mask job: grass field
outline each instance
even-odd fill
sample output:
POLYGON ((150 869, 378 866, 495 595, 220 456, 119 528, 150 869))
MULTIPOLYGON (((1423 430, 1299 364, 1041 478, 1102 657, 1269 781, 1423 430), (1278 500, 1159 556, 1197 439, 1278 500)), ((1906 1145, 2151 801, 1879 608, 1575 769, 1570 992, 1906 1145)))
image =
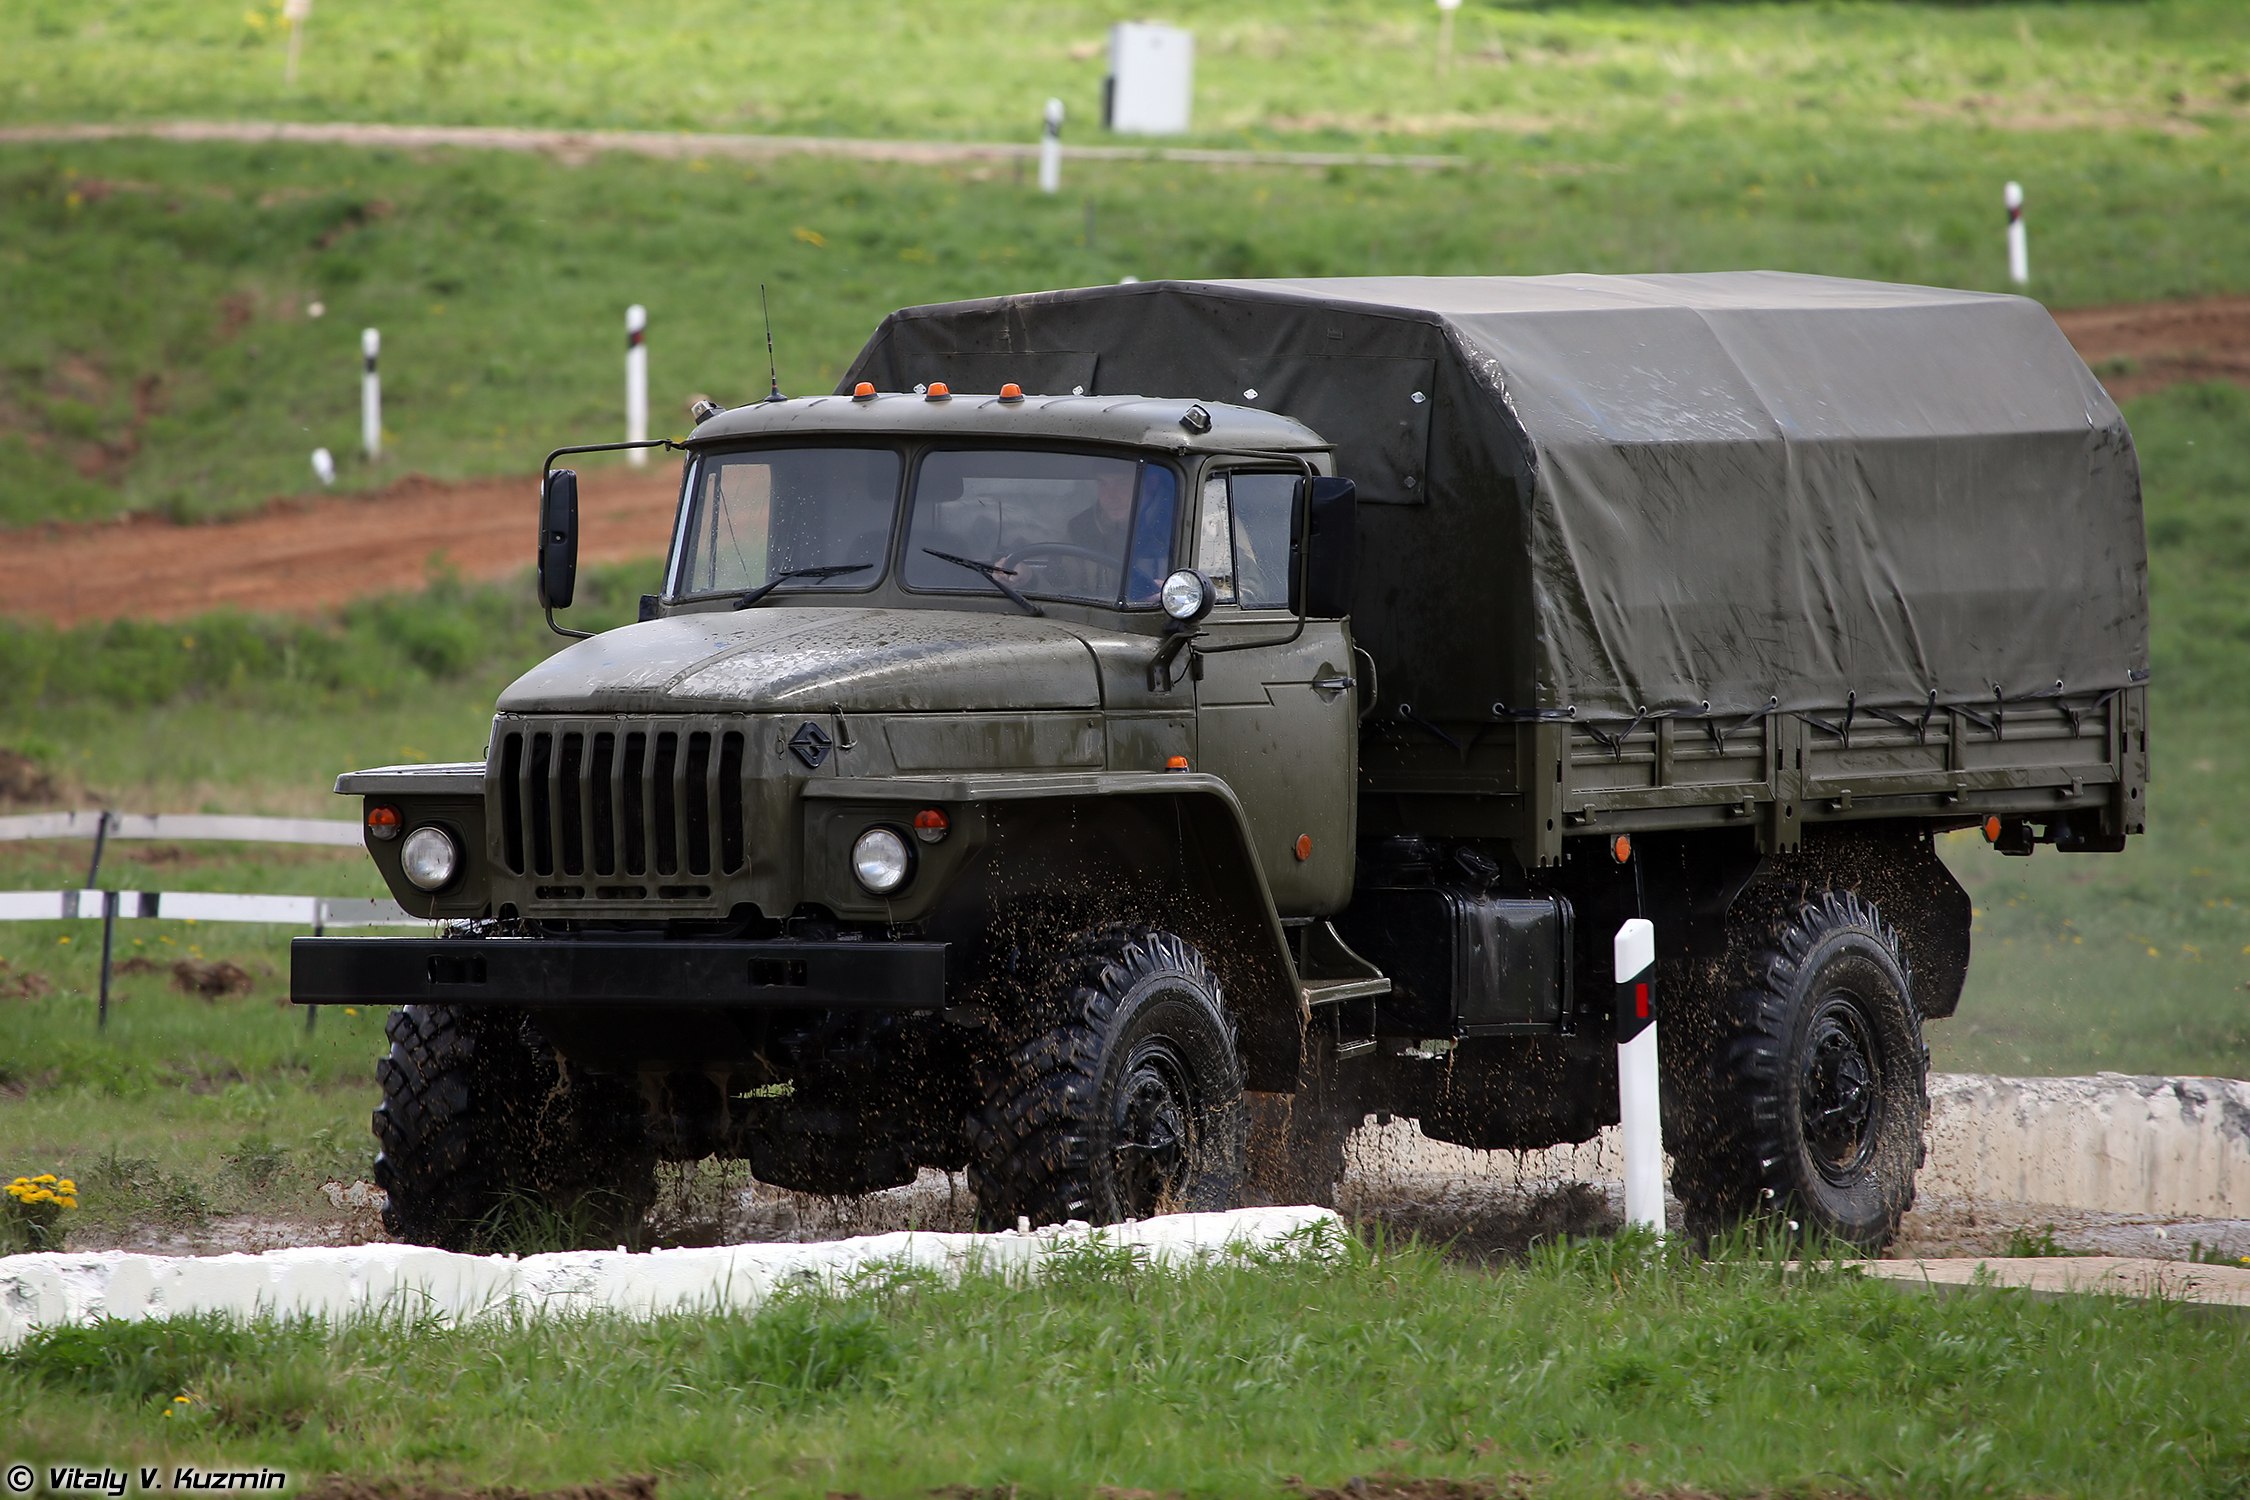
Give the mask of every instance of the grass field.
MULTIPOLYGON (((2003 285, 1998 189, 2011 176, 2031 184, 2037 294, 2062 307, 2237 290, 2250 285, 2238 227, 2250 219, 2243 125, 2224 114, 2176 132, 2134 122, 2132 100, 2165 70, 2131 74, 2056 38, 2037 50, 2084 85, 2071 109, 2026 132, 1919 109, 1894 85, 1883 125, 1821 124, 1787 108, 1748 107, 1719 121, 1643 121, 1484 136, 1459 169, 1205 169, 1136 162, 1073 165, 1065 194, 1044 198, 1015 166, 932 169, 789 158, 764 164, 602 158, 582 165, 497 154, 129 144, 0 147, 0 275, 9 291, 11 337, 0 357, 0 527, 148 509, 190 518, 222 514, 311 487, 311 448, 337 452, 351 489, 412 469, 444 477, 524 471, 550 446, 618 432, 622 309, 647 304, 657 427, 678 431, 692 394, 751 400, 766 387, 756 288, 770 287, 785 390, 827 389, 883 312, 909 303, 1141 277, 1685 270, 1757 266, 1990 288, 2003 285), (388 457, 379 469, 357 461, 358 333, 383 330, 388 457)), ((1747 13, 1745 55, 1779 67, 1755 39, 1802 34, 1844 57, 1831 29, 1873 26, 1871 12, 1785 7, 1747 13)), ((2036 16, 2013 8, 1915 12, 1935 37, 2036 16)), ((1706 8, 1611 18, 1606 27, 1704 34, 1706 8)), ((1542 71, 1598 102, 1620 91, 1603 68, 1573 64, 1542 71)), ((2181 8, 2091 8, 2149 28, 2181 8)), ((1540 12, 1542 25, 1593 25, 1578 12, 1540 12)), ((1894 14, 1898 49, 1926 45, 1894 14)))
MULTIPOLYGON (((2184 134, 2239 125, 2250 106, 2250 32, 2230 0, 2153 0, 2139 4, 1766 3, 1686 6, 1474 0, 1459 12, 1450 65, 1440 74, 1436 9, 1404 0, 1173 0, 1161 17, 1196 32, 1196 138, 1216 142, 1411 143, 1503 157, 1522 136, 1567 131, 1724 130, 1783 118, 1813 135, 1925 119, 2035 131, 2078 125, 2184 134)), ((41 120, 195 117, 366 119, 992 139, 1034 137, 1045 97, 1067 102, 1072 140, 1098 139, 1107 29, 1118 8, 1063 0, 1027 12, 1000 0, 957 0, 945 6, 769 0, 753 8, 696 0, 655 9, 560 0, 508 0, 468 9, 432 0, 322 7, 307 31, 299 85, 286 86, 279 0, 239 8, 173 0, 18 0, 0 15, 0 117, 41 120)))
POLYGON ((1093 1253, 1041 1285, 885 1277, 847 1298, 787 1297, 754 1317, 557 1321, 456 1331, 383 1322, 238 1326, 191 1320, 44 1335, 0 1362, 0 1399, 21 1461, 194 1462, 407 1480, 460 1474, 534 1490, 637 1473, 660 1474, 665 1500, 724 1495, 1343 1495, 1354 1476, 1459 1480, 1460 1487, 1401 1492, 1462 1499, 1639 1494, 2237 1496, 2250 1459, 2250 1351, 2235 1323, 2166 1306, 1976 1291, 1945 1299, 1833 1272, 1794 1273, 1760 1261, 1658 1258, 1633 1239, 1537 1253, 1522 1267, 1466 1272, 1427 1250, 1347 1250, 1337 1262, 1157 1273, 1093 1253))

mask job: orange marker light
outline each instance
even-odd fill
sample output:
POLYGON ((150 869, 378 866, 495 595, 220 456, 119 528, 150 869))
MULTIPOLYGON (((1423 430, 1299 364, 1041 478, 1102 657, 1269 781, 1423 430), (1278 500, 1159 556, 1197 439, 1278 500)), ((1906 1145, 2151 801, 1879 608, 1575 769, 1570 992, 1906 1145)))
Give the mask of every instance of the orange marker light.
POLYGON ((365 826, 370 837, 384 842, 397 838, 402 826, 402 815, 397 807, 381 804, 375 804, 368 807, 365 814, 365 826))
POLYGON ((1173 755, 1168 758, 1165 765, 1165 770, 1173 772, 1185 772, 1191 767, 1188 758, 1183 755, 1173 755))
POLYGON ((855 402, 870 401, 877 395, 876 388, 871 382, 862 381, 856 384, 852 397, 855 402))
POLYGON ((1632 852, 1632 844, 1629 836, 1621 834, 1611 839, 1610 852, 1614 862, 1621 865, 1629 862, 1632 852))
POLYGON ((1309 860, 1314 845, 1310 834, 1300 834, 1295 842, 1294 851, 1296 859, 1301 862, 1309 860))
POLYGON ((1011 382, 1002 385, 999 392, 999 399, 1004 402, 1019 402, 1023 400, 1023 391, 1018 384, 1011 382))
POLYGON ((949 819, 943 810, 935 808, 925 808, 916 813, 914 820, 914 831, 919 841, 929 844, 935 844, 945 840, 950 830, 949 819))
POLYGON ((1988 816, 1981 829, 1988 843, 1996 844, 2002 832, 2002 820, 1996 815, 1988 816))
POLYGON ((926 392, 926 400, 940 400, 949 398, 951 393, 948 385, 943 382, 933 382, 928 385, 926 392))

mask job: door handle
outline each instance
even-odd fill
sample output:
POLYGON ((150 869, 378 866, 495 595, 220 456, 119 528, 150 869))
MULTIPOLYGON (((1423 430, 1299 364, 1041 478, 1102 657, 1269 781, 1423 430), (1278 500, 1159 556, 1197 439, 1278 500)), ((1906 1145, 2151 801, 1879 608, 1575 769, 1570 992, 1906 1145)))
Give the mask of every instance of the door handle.
POLYGON ((1332 695, 1356 688, 1356 680, 1350 676, 1338 675, 1314 680, 1310 685, 1315 691, 1332 695))

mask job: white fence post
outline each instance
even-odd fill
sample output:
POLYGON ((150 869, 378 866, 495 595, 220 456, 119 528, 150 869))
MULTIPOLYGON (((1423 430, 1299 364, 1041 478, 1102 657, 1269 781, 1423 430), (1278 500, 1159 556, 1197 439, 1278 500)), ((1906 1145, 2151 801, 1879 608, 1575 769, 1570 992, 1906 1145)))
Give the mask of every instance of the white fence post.
POLYGON ((380 339, 378 329, 366 328, 362 335, 363 367, 362 394, 362 437, 365 456, 372 461, 380 458, 382 442, 380 380, 378 370, 380 339))
POLYGON ((1646 918, 1627 920, 1616 932, 1613 948, 1616 989, 1616 1030, 1619 1052, 1618 1084, 1625 1163, 1626 1218, 1629 1224, 1647 1227, 1661 1235, 1665 1230, 1665 1215, 1654 980, 1654 928, 1646 918))
MULTIPOLYGON (((644 305, 632 304, 625 312, 627 347, 625 363, 627 442, 641 442, 647 439, 648 413, 647 358, 645 335, 647 317, 644 305)), ((629 463, 636 467, 646 466, 647 449, 633 449, 628 452, 629 463)))
POLYGON ((1038 177, 1041 192, 1050 195, 1059 192, 1061 176, 1061 152, 1060 133, 1064 118, 1064 104, 1059 98, 1049 98, 1045 104, 1043 133, 1040 147, 1038 177))
POLYGON ((2027 234, 2023 217, 2024 191, 2019 183, 2011 181, 2005 185, 2004 200, 2007 211, 2007 244, 2010 280, 2018 287, 2028 286, 2028 267, 2027 234))

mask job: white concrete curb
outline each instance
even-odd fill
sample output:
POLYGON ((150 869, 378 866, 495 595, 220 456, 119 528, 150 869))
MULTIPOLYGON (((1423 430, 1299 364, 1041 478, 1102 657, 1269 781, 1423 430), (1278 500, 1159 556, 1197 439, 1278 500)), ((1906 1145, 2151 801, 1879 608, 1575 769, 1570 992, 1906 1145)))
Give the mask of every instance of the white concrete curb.
POLYGON ((1176 1266, 1252 1253, 1329 1254, 1343 1241, 1339 1216, 1318 1208, 1273 1208, 1171 1216, 1097 1229, 1077 1224, 1019 1234, 896 1233, 818 1244, 764 1244, 646 1252, 571 1252, 524 1257, 472 1256, 391 1243, 198 1257, 108 1252, 0 1257, 0 1348, 12 1348, 37 1328, 113 1317, 131 1320, 191 1313, 337 1317, 364 1312, 433 1316, 449 1322, 495 1315, 616 1312, 638 1317, 673 1311, 748 1310, 789 1284, 837 1288, 892 1268, 932 1272, 951 1280, 970 1270, 1009 1276, 1039 1275, 1048 1260, 1092 1247, 1137 1253, 1153 1264, 1176 1266))
POLYGON ((1981 1075, 1935 1075, 1931 1081, 1932 1114, 1928 1162, 1919 1180, 1922 1192, 1967 1199, 2064 1206, 2107 1213, 2226 1218, 2250 1216, 2250 1082, 2213 1078, 2173 1078, 2102 1073, 2089 1077, 2012 1078, 1981 1075))

